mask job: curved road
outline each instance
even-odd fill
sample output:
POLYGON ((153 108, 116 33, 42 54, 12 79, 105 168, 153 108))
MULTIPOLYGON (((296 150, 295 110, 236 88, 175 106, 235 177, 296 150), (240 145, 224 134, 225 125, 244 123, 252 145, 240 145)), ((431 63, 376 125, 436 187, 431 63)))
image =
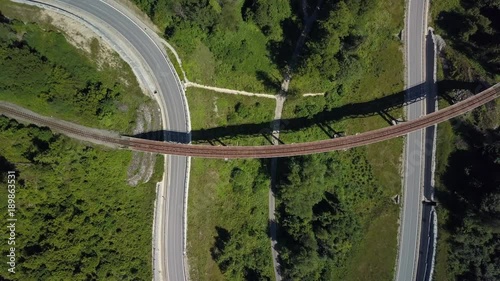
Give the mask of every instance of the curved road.
MULTIPOLYGON (((86 15, 90 15, 101 21, 100 27, 108 28, 110 32, 119 33, 129 44, 128 48, 133 48, 142 58, 146 65, 145 67, 153 79, 155 84, 164 122, 163 127, 169 131, 184 132, 189 133, 189 115, 183 90, 174 71, 168 62, 164 54, 140 24, 104 1, 94 0, 81 1, 77 0, 61 0, 57 1, 30 1, 49 4, 72 13, 95 25, 91 19, 86 19, 86 15)), ((188 180, 189 158, 182 156, 166 156, 166 176, 157 193, 155 221, 154 253, 153 258, 154 280, 160 280, 181 281, 186 280, 184 262, 185 255, 184 250, 184 204, 186 197, 185 190, 188 180)), ((189 142, 189 139, 173 139, 168 140, 179 142, 189 142)), ((165 140, 170 136, 164 135, 165 140)))

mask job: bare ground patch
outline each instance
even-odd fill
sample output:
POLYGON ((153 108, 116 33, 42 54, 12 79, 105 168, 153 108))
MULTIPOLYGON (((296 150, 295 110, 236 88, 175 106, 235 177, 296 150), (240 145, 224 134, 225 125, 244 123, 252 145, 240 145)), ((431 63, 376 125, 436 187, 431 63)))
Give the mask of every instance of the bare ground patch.
MULTIPOLYGON (((135 186, 141 182, 145 183, 149 181, 154 171, 155 163, 156 159, 155 154, 151 153, 137 152, 133 152, 132 158, 127 172, 128 176, 128 185, 135 186)), ((155 107, 156 106, 143 104, 139 107, 136 121, 136 125, 133 131, 134 135, 139 133, 150 132, 160 130, 161 126, 160 122, 160 118, 155 107)))
POLYGON ((93 60, 96 62, 100 71, 104 66, 117 67, 120 65, 120 59, 118 55, 108 44, 98 36, 89 28, 77 21, 64 15, 49 9, 42 9, 38 7, 9 2, 0 3, 0 8, 6 11, 16 18, 26 22, 37 22, 44 28, 52 29, 52 26, 57 31, 63 33, 67 41, 72 45, 90 55, 93 60))
POLYGON ((105 66, 116 67, 120 65, 120 61, 119 57, 110 46, 109 46, 90 29, 78 22, 59 13, 49 10, 40 10, 40 19, 44 22, 52 25, 63 32, 66 38, 69 43, 91 55, 91 56, 97 64, 100 71, 105 66))

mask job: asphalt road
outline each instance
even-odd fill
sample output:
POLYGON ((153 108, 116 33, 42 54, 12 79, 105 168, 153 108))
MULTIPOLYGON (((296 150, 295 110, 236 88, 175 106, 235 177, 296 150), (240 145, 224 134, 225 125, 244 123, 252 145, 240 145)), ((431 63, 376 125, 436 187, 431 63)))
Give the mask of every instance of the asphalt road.
MULTIPOLYGON (((149 67, 152 75, 156 78, 160 100, 160 106, 164 108, 167 116, 167 127, 169 131, 180 132, 188 132, 187 114, 184 105, 183 94, 177 83, 176 78, 163 54, 157 46, 144 31, 144 27, 138 25, 129 18, 104 2, 96 0, 81 1, 77 0, 60 0, 60 2, 76 7, 94 16, 122 35, 141 56, 149 67)), ((168 156, 166 163, 167 176, 164 181, 166 192, 166 196, 158 192, 157 201, 166 200, 159 205, 161 209, 156 213, 157 220, 161 223, 155 231, 158 236, 153 238, 160 249, 155 249, 154 260, 154 280, 163 280, 180 281, 185 280, 184 263, 184 231, 183 220, 186 178, 188 171, 188 158, 183 156, 168 156)), ((171 139, 175 141, 185 142, 190 140, 171 139)))
MULTIPOLYGON (((425 136, 425 130, 419 130, 409 134, 406 139, 405 158, 403 210, 401 222, 398 259, 396 277, 396 281, 416 280, 420 241, 420 231, 422 215, 423 186, 425 170, 431 168, 424 161, 425 155, 432 153, 425 144, 424 140, 425 136)), ((425 0, 408 0, 407 5, 406 30, 406 52, 407 74, 406 78, 407 88, 407 98, 411 100, 417 97, 424 97, 427 93, 425 65, 426 61, 425 36, 427 25, 426 19, 427 15, 425 0)), ((407 119, 411 121, 418 118, 426 112, 426 99, 418 99, 407 106, 407 119)))
MULTIPOLYGON (((434 206, 425 203, 422 207, 422 217, 420 231, 420 242, 416 280, 423 280, 427 281, 431 279, 433 263, 434 251, 434 223, 433 217, 435 212, 434 206)), ((426 97, 426 115, 436 111, 436 104, 437 94, 434 69, 435 65, 435 44, 432 33, 429 30, 426 36, 426 81, 425 85, 426 97)), ((426 202, 434 201, 433 172, 433 165, 435 149, 435 145, 434 140, 436 132, 436 126, 432 126, 425 129, 424 162, 423 187, 423 195, 426 202)))

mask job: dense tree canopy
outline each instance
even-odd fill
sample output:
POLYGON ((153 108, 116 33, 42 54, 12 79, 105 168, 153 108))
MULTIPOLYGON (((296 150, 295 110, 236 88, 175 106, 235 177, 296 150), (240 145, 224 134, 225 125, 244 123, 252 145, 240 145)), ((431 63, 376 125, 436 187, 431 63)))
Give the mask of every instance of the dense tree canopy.
POLYGON ((278 192, 278 197, 280 201, 278 222, 281 230, 281 235, 279 242, 284 276, 291 280, 332 280, 335 270, 343 265, 353 246, 360 238, 362 234, 362 227, 369 215, 365 212, 370 209, 368 199, 378 198, 381 194, 376 182, 372 177, 370 166, 358 150, 345 153, 325 154, 293 158, 283 161, 286 168, 278 192))
POLYGON ((467 122, 460 122, 455 125, 455 129, 460 135, 456 138, 457 149, 449 156, 447 169, 441 177, 443 184, 446 189, 443 193, 439 193, 439 199, 445 208, 449 210, 449 216, 446 226, 451 235, 448 242, 450 246, 447 264, 450 272, 457 280, 500 280, 500 270, 498 266, 500 262, 500 129, 482 129, 467 122))
MULTIPOLYGON (((28 32, 22 40, 18 40, 16 26, 23 25, 18 22, 13 25, 6 23, 0 24, 0 69, 0 91, 14 95, 21 93, 28 94, 48 102, 57 102, 78 108, 80 114, 94 114, 102 118, 114 111, 113 102, 118 96, 120 89, 118 85, 105 85, 96 74, 93 66, 89 64, 80 64, 80 60, 72 60, 74 64, 68 66, 66 61, 63 65, 61 61, 71 55, 71 50, 63 49, 50 49, 43 45, 35 46, 30 45, 31 41, 42 41, 36 36, 45 37, 50 40, 61 42, 60 46, 68 46, 63 35, 49 35, 41 33, 28 32)), ((28 29, 36 28, 28 26, 28 29)))
POLYGON ((477 61, 490 73, 497 74, 500 72, 500 16, 500 0, 461 0, 459 8, 449 11, 441 12, 438 16, 437 23, 439 27, 447 32, 446 38, 452 41, 454 46, 459 50, 463 52, 469 57, 477 61))
MULTIPOLYGON (((35 23, 27 23, 6 18, 0 15, 0 98, 24 106, 43 114, 48 112, 52 115, 83 124, 123 131, 130 130, 135 119, 135 111, 141 102, 145 102, 146 98, 140 90, 136 81, 123 81, 130 69, 112 69, 108 61, 100 62, 92 61, 87 54, 68 43, 64 35, 49 25, 43 29, 35 23)), ((115 68, 121 68, 125 63, 117 59, 115 68)))
MULTIPOLYGON (((16 217, 16 275, 2 270, 0 279, 6 280, 146 280, 151 279, 151 240, 152 204, 155 194, 154 184, 143 184, 136 187, 126 185, 127 167, 122 163, 129 163, 131 156, 129 152, 121 151, 108 151, 83 145, 62 136, 53 134, 49 129, 23 125, 2 116, 0 120, 0 165, 1 183, 5 184, 7 170, 16 170, 17 184, 15 198, 17 208, 16 217)), ((1 188, 0 193, 2 200, 0 204, 1 209, 7 210, 7 188, 1 188)), ((7 256, 7 243, 1 247, 3 257, 7 256)), ((6 221, 8 215, 5 210, 1 217, 6 221)), ((5 236, 6 228, 2 232, 5 236)))
POLYGON ((324 14, 320 20, 317 27, 312 34, 312 40, 307 44, 308 48, 306 53, 308 56, 300 71, 307 73, 317 73, 324 81, 332 81, 336 78, 340 69, 346 70, 345 60, 357 60, 358 58, 353 55, 356 48, 363 40, 364 35, 359 33, 358 29, 354 28, 356 21, 363 17, 363 12, 367 10, 362 10, 360 5, 369 5, 369 3, 360 3, 363 1, 357 1, 347 0, 345 1, 339 1, 331 5, 324 14))
MULTIPOLYGON (((318 89, 329 90, 342 73, 353 67, 357 67, 363 59, 356 54, 356 50, 372 30, 367 30, 365 26, 367 21, 372 20, 368 14, 369 8, 377 6, 377 1, 357 0, 327 1, 273 0, 252 0, 238 1, 232 0, 210 1, 176 0, 172 1, 162 0, 153 1, 135 0, 139 7, 146 11, 165 32, 166 38, 176 45, 181 53, 186 55, 188 75, 195 74, 197 79, 211 78, 217 81, 229 81, 227 77, 220 77, 230 73, 238 76, 247 75, 259 81, 262 85, 273 84, 278 88, 283 74, 291 69, 294 75, 304 77, 307 85, 318 89), (206 68, 204 75, 198 75, 198 70, 189 70, 196 64, 206 68), (294 52, 301 35, 306 35, 306 43, 294 52), (299 54, 298 58, 292 59, 294 53, 299 54), (297 65, 289 66, 296 59, 297 65), (201 62, 191 62, 195 59, 205 61, 201 62), (213 54, 213 61, 207 54, 213 54), (303 33, 308 25, 308 32, 303 33), (215 79, 211 76, 215 71, 215 79)), ((384 37, 386 30, 380 29, 379 36, 384 37)), ((239 82, 234 82, 228 86, 234 88, 239 82)))
MULTIPOLYGON (((438 246, 446 250, 444 261, 436 260, 442 263, 450 279, 459 280, 500 280, 500 208, 500 131, 498 127, 498 103, 493 102, 453 122, 447 134, 443 126, 441 131, 442 137, 450 133, 450 143, 438 148, 437 154, 443 153, 450 156, 443 160, 447 165, 439 175, 440 181, 437 195, 447 219, 441 222, 447 233, 447 239, 440 240, 438 246)), ((472 81, 476 80, 496 82, 500 68, 500 0, 461 0, 453 2, 440 1, 441 10, 436 13, 436 22, 439 34, 443 36, 449 46, 444 49, 445 79, 472 81)))
POLYGON ((290 5, 288 0, 266 1, 268 0, 247 0, 243 7, 243 20, 252 20, 262 31, 265 35, 272 39, 279 40, 282 36, 282 31, 281 24, 283 21, 291 16, 290 5))

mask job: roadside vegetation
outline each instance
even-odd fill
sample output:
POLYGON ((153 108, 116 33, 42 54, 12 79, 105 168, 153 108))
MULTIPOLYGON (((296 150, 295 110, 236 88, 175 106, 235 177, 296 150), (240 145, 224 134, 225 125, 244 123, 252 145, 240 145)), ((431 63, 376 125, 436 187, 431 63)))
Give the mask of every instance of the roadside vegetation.
POLYGON ((500 78, 500 18, 497 16, 500 12, 500 1, 496 0, 488 1, 458 0, 440 0, 432 3, 431 8, 432 20, 432 24, 436 29, 436 33, 442 36, 445 41, 447 46, 442 54, 443 58, 443 65, 447 70, 449 78, 453 77, 462 81, 485 80, 498 81, 500 78))
MULTIPOLYGON (((95 60, 100 50, 99 42, 96 38, 89 43, 92 54, 76 48, 66 41, 65 35, 40 16, 37 23, 33 22, 12 3, 1 2, 0 10, 0 100, 12 102, 41 114, 76 122, 83 125, 114 130, 124 133, 131 133, 135 120, 138 106, 148 100, 143 94, 130 68, 126 63, 115 57, 112 64, 95 60), (9 14, 18 17, 22 20, 13 19, 9 14)), ((35 13, 40 13, 34 9, 26 8, 35 13)))
MULTIPOLYGON (((314 251, 308 251, 301 260, 312 260, 318 266, 311 270, 329 269, 327 276, 348 280, 356 280, 368 274, 380 280, 391 279, 396 252, 397 218, 400 210, 391 198, 400 192, 399 158, 403 141, 397 139, 386 142, 344 152, 338 152, 281 160, 279 166, 282 170, 278 173, 282 182, 279 187, 278 202, 284 201, 280 206, 279 222, 285 225, 279 239, 283 252, 289 251, 289 264, 296 264, 294 249, 305 246, 289 238, 290 228, 302 230, 294 236, 307 235, 321 246, 314 251), (321 239, 325 239, 329 237, 340 237, 335 244, 336 248, 327 255, 320 255, 323 251, 321 239), (285 218, 307 211, 308 220, 296 226, 285 218), (334 220, 335 224, 325 225, 321 228, 317 227, 320 219, 334 220), (315 195, 307 195, 308 200, 303 196, 310 193, 315 195), (346 228, 337 226, 347 224, 346 228), (288 250, 289 245, 296 246, 288 250), (283 211, 288 208, 290 213, 283 211)), ((220 224, 234 224, 245 220, 235 219, 241 211, 242 215, 255 212, 245 208, 227 210, 233 203, 227 196, 246 202, 258 194, 240 194, 237 189, 230 190, 225 186, 239 182, 246 186, 253 186, 248 178, 260 176, 269 177, 265 168, 254 169, 249 177, 234 179, 231 169, 258 166, 256 160, 241 161, 203 160, 194 159, 191 178, 188 225, 188 252, 192 275, 201 280, 211 280, 220 279, 225 269, 220 267, 210 251, 218 240, 220 224), (213 239, 201 239, 202 235, 213 239)), ((201 128, 224 128, 236 105, 246 101, 252 106, 255 98, 220 94, 198 89, 189 89, 188 94, 194 134, 202 132, 201 128), (219 111, 214 113, 214 101, 219 111)), ((248 137, 234 133, 222 142, 226 144, 262 144, 263 136, 248 137)), ((263 121, 273 113, 270 104, 265 111, 254 109, 237 123, 245 124, 250 120, 263 121)), ((259 191, 259 199, 252 199, 253 207, 265 212, 261 216, 266 217, 268 184, 259 191)), ((371 122, 382 127, 385 121, 376 115, 371 117, 347 120, 356 123, 371 122)), ((255 244, 248 239, 239 246, 253 248, 255 244)), ((296 131, 296 139, 306 138, 304 131, 296 131)), ((324 132, 316 128, 314 131, 318 138, 324 138, 324 132)), ((227 255, 236 260, 237 254, 228 251, 227 255)), ((264 244, 271 254, 267 236, 264 244)), ((263 122, 262 128, 271 126, 269 122, 263 122)), ((227 275, 227 280, 238 279, 227 275)), ((286 131, 293 138, 295 133, 286 131)), ((272 105, 274 100, 267 100, 272 105)))
MULTIPOLYGON (((397 239, 399 208, 392 198, 401 192, 401 157, 403 146, 402 139, 398 138, 364 147, 343 151, 280 160, 280 181, 278 194, 279 206, 279 222, 283 227, 283 239, 279 238, 283 252, 289 252, 289 256, 282 257, 290 270, 287 275, 292 280, 361 280, 367 276, 374 280, 387 280, 393 278, 393 271, 397 250, 397 239), (324 241, 327 237, 334 239, 330 244, 324 241), (315 266, 308 264, 313 259, 315 266), (298 252, 300 248, 308 251, 298 252)), ((379 115, 355 119, 349 119, 329 125, 319 123, 314 126, 294 132, 286 131, 281 139, 286 143, 299 142, 317 138, 323 139, 335 133, 351 134, 388 125, 379 115)))
MULTIPOLYGON (((500 278, 498 267, 500 260, 500 230, 498 226, 500 183, 498 178, 500 150, 498 146, 500 139, 499 127, 500 121, 500 113, 497 100, 467 114, 438 126, 436 185, 436 195, 439 202, 438 217, 439 223, 435 280, 495 280, 500 278)), ((432 3, 431 8, 433 24, 437 33, 445 40, 446 46, 440 54, 438 78, 455 82, 438 89, 441 96, 440 107, 446 106, 454 101, 462 99, 484 89, 488 84, 498 82, 500 71, 499 59, 500 55, 499 42, 500 22, 497 16, 500 12, 500 1, 439 0, 432 3)))
MULTIPOLYGON (((342 79, 353 82, 362 75, 365 67, 375 67, 376 61, 368 54, 381 50, 390 40, 389 48, 398 47, 397 37, 402 27, 402 18, 393 17, 395 10, 402 9, 403 1, 371 1, 367 3, 355 0, 333 2, 327 1, 315 1, 281 0, 276 1, 256 0, 191 1, 187 0, 168 1, 164 0, 153 1, 133 0, 140 8, 148 14, 164 33, 162 34, 176 47, 184 62, 188 78, 194 82, 216 86, 249 91, 277 93, 285 73, 290 73, 295 81, 289 92, 313 92, 336 91, 342 79), (295 48, 302 32, 311 20, 310 34, 305 42, 295 55, 295 48)), ((344 86, 345 93, 357 86, 353 84, 344 86)))
POLYGON ((392 267, 395 261, 397 220, 385 221, 383 217, 390 214, 393 218, 397 217, 398 207, 391 199, 387 191, 399 192, 394 188, 382 185, 374 178, 372 168, 366 157, 364 147, 347 151, 284 159, 280 163, 282 178, 277 191, 280 204, 278 208, 279 215, 278 220, 280 228, 279 249, 285 279, 293 280, 350 280, 369 275, 370 279, 385 280, 392 278, 392 267), (373 238, 366 235, 374 229, 369 230, 371 220, 380 221, 379 217, 383 222, 382 229, 376 230, 378 234, 385 233, 390 234, 388 238, 378 237, 372 242, 383 243, 383 246, 369 246, 362 241, 373 238), (357 251, 363 252, 372 258, 383 258, 382 263, 372 260, 356 260, 357 251), (382 252, 376 253, 371 250, 376 247, 378 251, 385 248, 382 252), (356 269, 350 266, 353 261, 357 261, 356 269), (367 248, 359 248, 360 243, 367 248))
MULTIPOLYGON (((335 152, 303 157, 280 159, 279 183, 277 192, 278 220, 280 227, 279 247, 284 261, 284 274, 295 279, 333 278, 344 280, 358 280, 368 275, 375 280, 384 280, 392 278, 397 246, 396 238, 399 207, 391 198, 400 192, 399 158, 402 148, 402 139, 398 139, 344 152, 335 152), (384 159, 384 163, 376 160, 384 159)), ((240 251, 255 253, 265 247, 262 257, 255 255, 251 259, 267 261, 266 266, 271 266, 269 237, 260 235, 267 233, 267 217, 269 178, 267 161, 247 160, 215 160, 193 159, 191 176, 188 215, 188 255, 192 278, 199 280, 237 280, 249 275, 244 270, 234 275, 234 269, 228 269, 213 252, 214 247, 221 247, 220 240, 225 235, 239 242, 240 251), (261 229, 252 236, 247 238, 245 231, 239 230, 248 228, 261 229), (259 178, 267 183, 250 189, 259 178), (254 216, 260 216, 260 226, 256 222, 254 216), (245 190, 233 186, 246 186, 245 190), (240 178, 240 169, 245 171, 240 178), (226 232, 221 235, 222 226, 226 232), (254 238, 263 241, 254 242, 254 238)), ((238 268, 247 268, 248 259, 240 257, 240 253, 227 248, 224 260, 232 259, 231 265, 238 268)), ((213 115, 202 119, 193 114, 193 130, 206 122, 215 124, 225 122, 225 118, 217 118, 213 115)), ((263 139, 236 137, 231 139, 231 144, 244 142, 257 145, 263 139)), ((249 280, 267 280, 261 272, 261 278, 249 280)))
POLYGON ((270 244, 268 233, 268 191, 270 183, 265 161, 253 160, 213 160, 195 158, 192 163, 188 215, 188 254, 190 270, 190 276, 192 280, 274 280, 270 244))
POLYGON ((266 90, 260 79, 261 74, 281 79, 280 71, 270 58, 267 43, 284 40, 280 25, 281 21, 291 16, 291 9, 289 1, 285 0, 271 1, 258 1, 258 3, 251 1, 197 1, 181 0, 171 1, 163 0, 153 1, 133 0, 140 8, 148 14, 164 33, 167 40, 174 44, 181 57, 189 79, 194 82, 222 87, 227 87, 250 91, 262 92, 266 90))
POLYGON ((500 120, 500 112, 498 108, 498 102, 493 102, 466 115, 450 122, 445 123, 439 127, 439 136, 438 149, 444 149, 444 153, 439 154, 438 161, 438 167, 437 198, 440 204, 439 213, 439 223, 440 223, 436 272, 436 280, 496 280, 500 278, 500 272, 497 265, 500 261, 500 231, 498 218, 500 217, 500 180, 498 176, 500 169, 500 131, 498 127, 500 120))
MULTIPOLYGON (((60 135, 52 133, 49 129, 30 125, 24 125, 10 119, 0 116, 0 181, 5 187, 8 171, 16 171, 17 184, 15 197, 16 207, 16 274, 9 273, 5 264, 0 274, 1 280, 151 280, 151 233, 153 217, 153 203, 155 196, 155 181, 160 180, 162 171, 160 164, 149 183, 141 183, 134 187, 127 185, 127 166, 122 165, 131 161, 132 152, 112 150, 106 148, 89 146, 60 135)), ((2 188, 0 192, 2 210, 7 210, 7 188, 2 188)), ((6 242, 1 248, 2 256, 8 255, 8 246, 6 242)), ((7 211, 1 213, 3 221, 7 221, 7 211)), ((9 236, 5 228, 2 233, 9 236)))
MULTIPOLYGON (((128 184, 137 174, 132 163, 141 163, 142 154, 91 146, 51 132, 48 128, 22 124, 0 116, 0 182, 5 185, 7 171, 15 169, 17 177, 16 208, 16 275, 11 274, 5 269, 0 275, 2 280, 151 280, 151 234, 156 181, 161 179, 163 158, 148 155, 149 166, 154 171, 151 177, 135 179, 133 185, 128 184)), ((143 95, 129 66, 114 53, 109 53, 96 37, 81 42, 57 27, 54 19, 40 9, 0 0, 0 100, 14 103, 42 114, 92 127, 114 130, 124 134, 140 129, 136 124, 138 106, 148 107, 151 101, 143 95)), ((7 198, 7 189, 2 189, 0 198, 7 198)), ((1 247, 2 255, 7 256, 7 247, 1 247)), ((3 210, 7 210, 6 199, 0 205, 3 210)), ((144 110, 142 115, 150 114, 144 110)))
MULTIPOLYGON (((279 240, 285 275, 292 278, 313 280, 335 278, 353 281, 370 275, 372 280, 385 280, 391 277, 395 258, 398 208, 390 199, 400 191, 398 160, 401 150, 401 140, 394 140, 365 148, 282 160, 278 191, 280 236, 279 240)), ((360 103, 398 93, 402 88, 402 64, 398 34, 402 26, 402 1, 379 1, 367 6, 357 1, 342 1, 336 4, 327 3, 322 6, 310 37, 298 59, 298 67, 294 70, 290 98, 285 108, 285 117, 292 119, 285 127, 284 142, 333 137, 318 126, 323 123, 349 134, 388 125, 384 119, 371 114, 387 115, 382 109, 357 114, 360 119, 346 119, 352 112, 338 110, 351 103, 360 103), (292 94, 325 90, 327 95, 306 100, 292 94), (300 128, 294 128, 295 124, 306 124, 300 128), (376 25, 378 32, 371 32, 376 25)), ((246 90, 276 92, 303 25, 303 13, 313 13, 315 6, 303 6, 297 1, 204 1, 197 3, 187 1, 157 2, 154 7, 147 3, 139 3, 165 30, 165 36, 179 48, 189 77, 192 81, 246 90)), ((228 161, 195 159, 193 163, 189 215, 189 254, 192 278, 199 280, 238 279, 273 279, 267 224, 268 175, 266 161, 228 161)), ((202 90, 188 90, 193 119, 193 131, 213 127, 230 128, 215 137, 205 134, 211 140, 225 137, 233 144, 265 144, 261 131, 271 120, 274 112, 273 101, 254 98, 216 95, 202 90), (246 132, 237 128, 242 124, 260 124, 251 139, 243 137, 246 132)), ((107 104, 109 94, 115 101, 121 97, 114 84, 104 84, 96 88, 91 79, 90 89, 76 87, 75 95, 47 96, 69 111, 74 97, 83 96, 82 105, 97 109, 92 114, 101 119, 99 107, 107 104)), ((27 36, 25 48, 37 50, 34 55, 26 51, 22 54, 36 62, 45 59, 53 64, 59 63, 47 49, 39 46, 51 42, 62 44, 64 36, 55 33, 38 41, 27 36)), ((9 27, 5 33, 14 38, 21 32, 36 28, 17 22, 5 22, 9 27)), ((50 77, 55 70, 44 72, 50 77)), ((402 111, 396 110, 392 115, 397 116, 402 111)))
POLYGON ((203 89, 192 88, 188 88, 186 93, 190 110, 192 125, 192 138, 194 142, 207 144, 210 143, 217 145, 261 145, 270 144, 270 141, 265 138, 271 133, 269 125, 273 118, 274 112, 275 100, 266 98, 260 98, 238 95, 223 94, 203 89), (254 130, 250 130, 243 125, 255 128, 254 130))
MULTIPOLYGON (((362 280, 369 276, 370 280, 387 280, 392 278, 396 257, 399 208, 392 198, 401 192, 400 159, 402 151, 402 139, 397 139, 343 152, 335 152, 310 156, 280 159, 277 192, 278 244, 284 275, 293 280, 362 280)), ((404 1, 376 1, 367 6, 357 1, 342 1, 337 4, 326 3, 322 8, 300 55, 285 104, 280 139, 284 143, 290 143, 326 139, 344 134, 349 135, 389 125, 393 119, 402 118, 403 86, 403 59, 399 34, 403 27, 404 1), (325 96, 302 97, 297 93, 325 91, 325 96)), ((182 1, 163 3, 158 0, 154 6, 136 0, 166 32, 167 39, 175 45, 180 53, 189 78, 195 82, 238 89, 277 93, 282 76, 260 67, 267 65, 246 56, 269 57, 274 68, 283 73, 303 26, 301 4, 297 1, 269 1, 203 2, 194 6, 182 1), (216 45, 243 39, 232 36, 232 30, 219 28, 228 12, 213 12, 210 28, 201 28, 207 21, 198 20, 202 10, 220 6, 225 9, 236 3, 242 7, 238 11, 249 17, 238 15, 234 21, 236 27, 253 26, 267 38, 276 38, 274 42, 262 40, 258 37, 244 39, 267 46, 268 54, 260 53, 260 47, 247 54, 236 48, 223 48, 216 45), (291 8, 291 13, 282 18, 272 13, 275 6, 285 4, 291 8), (265 6, 269 14, 266 24, 258 23, 256 14, 265 6), (230 72, 222 72, 217 67, 228 63, 234 64, 230 72), (212 40, 220 34, 227 35, 224 40, 212 40), (236 59, 231 56, 232 51, 241 55, 236 59), (250 62, 245 69, 236 65, 250 62), (200 74, 192 74, 195 67, 200 74), (203 55, 194 55, 202 49, 203 55), (222 55, 216 50, 226 50, 222 55)), ((245 232, 232 230, 234 225, 252 226, 255 219, 247 215, 260 211, 263 221, 267 214, 267 199, 268 185, 249 194, 227 187, 240 182, 252 187, 254 178, 269 178, 267 168, 260 166, 268 162, 203 160, 194 159, 193 163, 188 213, 188 254, 192 278, 199 280, 240 280, 252 276, 251 280, 273 280, 269 237, 257 245, 251 237, 241 240, 245 232), (262 259, 268 262, 257 279, 246 270, 239 270, 237 275, 227 265, 239 268, 253 268, 229 246, 223 261, 233 261, 224 265, 211 251, 223 235, 240 242, 238 250, 249 253, 265 246, 262 259), (236 167, 251 171, 250 177, 233 181, 232 170, 236 167), (236 198, 245 204, 252 198, 252 208, 227 209, 234 204, 229 198, 236 198), (224 228, 226 234, 221 235, 221 225, 231 225, 224 228)), ((269 144, 270 124, 273 118, 275 100, 219 94, 199 89, 187 89, 191 112, 194 142, 211 142, 215 145, 254 145, 269 144)), ((312 13, 316 5, 308 4, 307 13, 312 13)), ((239 36, 248 36, 241 29, 237 29, 239 36)))
MULTIPOLYGON (((268 235, 268 192, 270 183, 266 161, 252 160, 218 160, 194 158, 192 164, 188 209, 188 254, 191 280, 273 280, 272 260, 268 235)), ((213 133, 205 131, 202 129, 243 124, 250 121, 269 122, 274 112, 274 100, 215 93, 207 90, 190 88, 187 92, 188 101, 191 111, 193 140, 203 143, 210 142, 215 145, 230 144, 265 144, 265 138, 259 135, 252 137, 214 137, 213 133)))

